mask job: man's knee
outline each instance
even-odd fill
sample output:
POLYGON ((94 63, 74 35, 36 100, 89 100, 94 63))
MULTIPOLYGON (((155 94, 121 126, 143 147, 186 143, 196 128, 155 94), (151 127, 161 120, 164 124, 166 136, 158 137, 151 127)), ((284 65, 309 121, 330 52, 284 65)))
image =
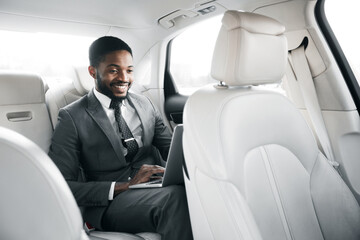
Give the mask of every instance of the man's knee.
POLYGON ((183 218, 188 212, 188 208, 185 190, 186 189, 182 186, 177 185, 173 185, 162 189, 167 193, 163 194, 161 209, 160 207, 162 214, 163 214, 174 217, 175 214, 179 217, 180 217, 184 214, 183 218))
POLYGON ((183 186, 179 185, 172 185, 165 188, 167 192, 167 196, 171 202, 182 202, 186 203, 186 196, 185 189, 183 186))

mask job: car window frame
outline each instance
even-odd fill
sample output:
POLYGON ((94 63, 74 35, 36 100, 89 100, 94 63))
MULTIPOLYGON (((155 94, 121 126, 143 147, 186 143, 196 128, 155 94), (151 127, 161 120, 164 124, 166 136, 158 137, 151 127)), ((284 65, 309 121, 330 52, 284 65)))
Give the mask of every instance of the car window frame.
POLYGON ((333 55, 348 88, 358 112, 360 117, 360 88, 358 82, 354 73, 340 45, 327 19, 324 6, 326 0, 318 0, 315 7, 315 18, 319 26, 319 27, 322 32, 333 55))

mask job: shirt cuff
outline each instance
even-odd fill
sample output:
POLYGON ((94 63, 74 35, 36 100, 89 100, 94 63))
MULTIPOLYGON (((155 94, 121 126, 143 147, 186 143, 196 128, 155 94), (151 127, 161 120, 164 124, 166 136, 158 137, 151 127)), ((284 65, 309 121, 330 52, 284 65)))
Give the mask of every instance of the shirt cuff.
POLYGON ((108 200, 112 201, 114 196, 114 192, 115 184, 117 182, 112 182, 111 186, 109 191, 108 200))

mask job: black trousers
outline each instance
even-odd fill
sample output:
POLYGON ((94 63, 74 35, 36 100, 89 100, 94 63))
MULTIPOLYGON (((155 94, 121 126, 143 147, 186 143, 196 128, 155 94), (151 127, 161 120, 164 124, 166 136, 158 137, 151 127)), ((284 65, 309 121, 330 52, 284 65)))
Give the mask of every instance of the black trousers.
POLYGON ((134 189, 128 190, 116 196, 104 214, 102 221, 103 230, 133 233, 148 232, 156 232, 162 235, 162 240, 189 240, 193 239, 192 234, 185 190, 183 186, 172 185, 164 188, 142 189, 134 189))

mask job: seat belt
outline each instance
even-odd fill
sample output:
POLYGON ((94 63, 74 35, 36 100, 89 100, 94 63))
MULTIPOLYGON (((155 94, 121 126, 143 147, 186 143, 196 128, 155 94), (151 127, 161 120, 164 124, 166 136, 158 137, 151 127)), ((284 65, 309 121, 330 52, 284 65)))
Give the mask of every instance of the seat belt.
POLYGON ((296 78, 299 84, 306 108, 307 108, 308 112, 321 146, 328 161, 337 171, 341 175, 339 168, 339 162, 335 161, 332 149, 327 131, 325 125, 320 106, 318 100, 313 80, 309 66, 306 58, 305 51, 308 41, 309 40, 305 37, 302 43, 297 49, 291 50, 289 54, 292 60, 292 65, 289 59, 290 66, 292 66, 296 78))

